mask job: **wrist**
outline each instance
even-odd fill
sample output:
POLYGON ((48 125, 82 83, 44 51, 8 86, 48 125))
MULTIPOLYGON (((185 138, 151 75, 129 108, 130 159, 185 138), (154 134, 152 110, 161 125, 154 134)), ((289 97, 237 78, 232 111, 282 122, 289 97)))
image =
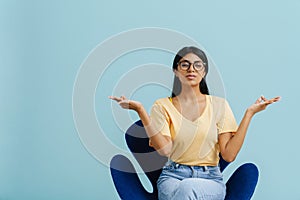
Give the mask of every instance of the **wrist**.
POLYGON ((144 110, 144 108, 142 104, 141 104, 137 105, 137 107, 135 109, 135 111, 139 114, 141 114, 144 110))
POLYGON ((245 115, 249 117, 253 117, 255 113, 255 112, 248 108, 245 113, 245 115))

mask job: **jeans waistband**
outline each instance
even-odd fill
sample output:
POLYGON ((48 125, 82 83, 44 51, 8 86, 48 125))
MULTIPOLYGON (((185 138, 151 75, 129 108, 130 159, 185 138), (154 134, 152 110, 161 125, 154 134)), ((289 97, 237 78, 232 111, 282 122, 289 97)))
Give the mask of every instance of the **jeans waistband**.
POLYGON ((177 163, 169 159, 165 165, 172 166, 175 168, 179 168, 181 166, 191 168, 193 171, 193 169, 198 170, 204 171, 204 172, 209 170, 212 169, 219 168, 219 166, 198 166, 188 165, 177 163))

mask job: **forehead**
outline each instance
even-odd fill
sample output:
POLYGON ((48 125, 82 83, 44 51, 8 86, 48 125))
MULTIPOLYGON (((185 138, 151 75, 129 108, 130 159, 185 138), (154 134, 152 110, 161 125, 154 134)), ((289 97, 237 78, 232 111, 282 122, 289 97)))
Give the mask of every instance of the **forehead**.
POLYGON ((181 60, 187 60, 191 62, 197 61, 201 60, 202 61, 198 56, 193 53, 189 53, 187 54, 184 56, 183 56, 181 60))

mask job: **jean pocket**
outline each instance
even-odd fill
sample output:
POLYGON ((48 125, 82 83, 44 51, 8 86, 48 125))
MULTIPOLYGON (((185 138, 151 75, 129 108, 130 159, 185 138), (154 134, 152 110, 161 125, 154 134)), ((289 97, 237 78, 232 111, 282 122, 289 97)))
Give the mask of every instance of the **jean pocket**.
POLYGON ((213 178, 217 178, 218 179, 223 178, 223 176, 219 168, 215 167, 217 168, 213 168, 209 169, 209 175, 213 178))

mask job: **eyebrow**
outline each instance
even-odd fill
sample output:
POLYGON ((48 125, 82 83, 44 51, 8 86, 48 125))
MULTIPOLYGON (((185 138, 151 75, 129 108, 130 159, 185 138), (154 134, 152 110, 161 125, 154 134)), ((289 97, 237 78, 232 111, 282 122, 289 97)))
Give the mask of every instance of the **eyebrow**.
MULTIPOLYGON (((183 60, 179 62, 186 62, 193 63, 191 61, 187 60, 183 60)), ((200 62, 205 63, 201 60, 197 60, 195 61, 193 62, 200 62)))

